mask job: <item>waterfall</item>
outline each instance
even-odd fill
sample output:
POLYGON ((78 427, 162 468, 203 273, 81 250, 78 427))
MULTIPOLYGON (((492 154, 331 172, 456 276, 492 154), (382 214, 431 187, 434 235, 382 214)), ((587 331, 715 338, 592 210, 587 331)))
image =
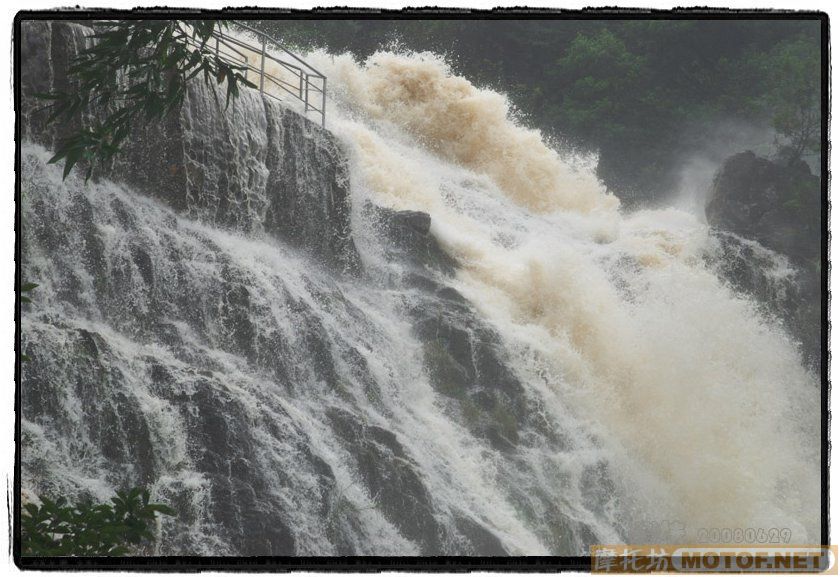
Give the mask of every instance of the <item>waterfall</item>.
MULTIPOLYGON (((179 514, 160 523, 156 553, 179 555, 586 555, 592 543, 686 542, 701 528, 787 528, 796 544, 819 539, 819 379, 803 365, 797 345, 763 305, 723 281, 720 270, 729 254, 705 224, 676 209, 626 212, 592 175, 591 159, 562 156, 512 119, 506 97, 453 75, 441 58, 430 54, 378 53, 365 62, 315 51, 308 56, 333 86, 325 130, 250 89, 226 111, 204 84, 195 83, 178 117, 137 132, 118 166, 94 183, 47 163, 53 141, 35 118, 28 121, 22 156, 23 279, 40 284, 23 314, 22 425, 22 487, 26 493, 106 498, 121 485, 144 484, 179 514), (154 153, 161 139, 173 152, 154 153)), ((28 41, 56 55, 72 27, 31 28, 28 41)), ((768 278, 786 278, 783 262, 765 257, 754 264, 768 278)), ((57 65, 44 51, 29 57, 57 65)))

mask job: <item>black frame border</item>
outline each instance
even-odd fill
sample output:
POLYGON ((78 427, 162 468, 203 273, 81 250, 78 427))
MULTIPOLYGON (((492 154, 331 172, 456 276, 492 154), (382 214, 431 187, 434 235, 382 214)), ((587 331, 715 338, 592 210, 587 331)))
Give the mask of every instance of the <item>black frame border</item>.
POLYGON ((164 19, 174 16, 212 19, 331 20, 367 19, 383 20, 454 19, 500 20, 816 20, 821 22, 821 293, 822 355, 820 366, 821 392, 821 546, 830 545, 829 491, 830 433, 830 352, 829 289, 830 261, 829 197, 830 51, 829 15, 816 11, 691 8, 661 9, 622 8, 552 9, 520 7, 485 9, 428 8, 413 7, 400 10, 339 7, 307 10, 275 8, 226 8, 222 10, 160 8, 130 9, 71 9, 20 11, 15 15, 12 33, 15 130, 15 451, 12 508, 7 493, 7 509, 14 564, 22 570, 101 570, 175 572, 228 571, 269 572, 313 571, 358 572, 405 571, 443 572, 497 571, 502 572, 552 572, 591 569, 590 556, 566 557, 455 557, 300 557, 294 556, 238 557, 125 557, 103 558, 70 557, 52 558, 22 557, 18 521, 21 515, 20 474, 21 395, 20 382, 22 363, 20 353, 21 321, 21 192, 20 43, 22 22, 31 20, 164 19))

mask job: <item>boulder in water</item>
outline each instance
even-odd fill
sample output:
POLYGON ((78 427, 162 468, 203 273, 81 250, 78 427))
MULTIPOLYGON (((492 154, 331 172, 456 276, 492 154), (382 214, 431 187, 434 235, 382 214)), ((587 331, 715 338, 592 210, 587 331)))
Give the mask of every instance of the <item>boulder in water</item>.
POLYGON ((751 150, 728 157, 716 175, 711 195, 705 210, 710 225, 759 242, 763 245, 798 262, 808 262, 819 259, 821 223, 820 216, 820 180, 801 159, 775 161, 756 156, 751 150))
POLYGON ((723 276, 739 290, 752 295, 765 305, 770 313, 783 319, 793 336, 802 343, 803 356, 813 366, 819 366, 822 339, 821 324, 821 197, 820 178, 812 173, 805 161, 794 157, 772 160, 756 156, 751 150, 731 156, 726 160, 716 175, 711 196, 705 209, 709 224, 723 233, 718 233, 724 255, 720 265, 723 276), (793 270, 792 281, 779 285, 779 278, 766 278, 759 269, 773 254, 762 254, 761 247, 751 246, 748 241, 754 241, 788 259, 793 270))

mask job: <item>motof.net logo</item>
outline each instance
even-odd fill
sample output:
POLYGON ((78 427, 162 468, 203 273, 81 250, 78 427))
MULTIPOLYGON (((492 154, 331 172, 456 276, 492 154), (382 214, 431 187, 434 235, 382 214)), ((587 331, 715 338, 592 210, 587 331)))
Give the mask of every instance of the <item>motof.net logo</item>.
POLYGON ((758 545, 736 546, 696 545, 592 545, 591 550, 592 573, 657 573, 661 572, 710 573, 743 573, 747 572, 764 573, 804 573, 837 575, 837 546, 805 545, 758 545))

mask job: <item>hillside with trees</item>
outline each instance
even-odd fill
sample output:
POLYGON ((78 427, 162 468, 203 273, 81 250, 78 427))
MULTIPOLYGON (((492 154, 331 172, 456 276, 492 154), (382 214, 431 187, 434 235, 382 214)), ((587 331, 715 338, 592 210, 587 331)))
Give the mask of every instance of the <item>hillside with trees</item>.
POLYGON ((479 85, 507 93, 527 123, 564 145, 600 153, 598 176, 629 205, 660 199, 676 186, 681 162, 719 137, 721 125, 751 126, 769 133, 775 149, 783 147, 818 164, 820 113, 820 23, 813 20, 333 20, 261 21, 255 25, 300 48, 326 47, 333 53, 351 52, 362 60, 379 49, 397 46, 414 51, 431 51, 447 55, 454 70, 479 85))

